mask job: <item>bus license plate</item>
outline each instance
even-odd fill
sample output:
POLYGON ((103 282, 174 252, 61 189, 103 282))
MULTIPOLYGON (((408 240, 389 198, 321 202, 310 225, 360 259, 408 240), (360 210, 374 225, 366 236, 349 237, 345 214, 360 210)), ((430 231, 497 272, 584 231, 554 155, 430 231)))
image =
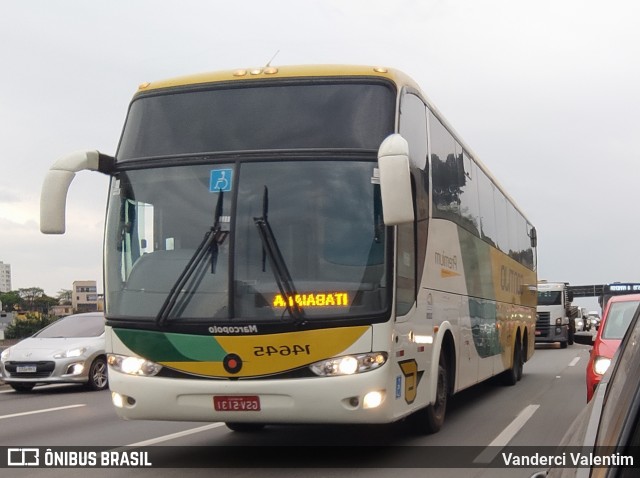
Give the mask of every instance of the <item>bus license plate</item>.
POLYGON ((17 366, 16 368, 16 372, 19 373, 35 373, 37 372, 37 368, 34 364, 33 366, 17 366))
POLYGON ((217 411, 260 411, 260 400, 258 396, 213 396, 214 408, 217 411))

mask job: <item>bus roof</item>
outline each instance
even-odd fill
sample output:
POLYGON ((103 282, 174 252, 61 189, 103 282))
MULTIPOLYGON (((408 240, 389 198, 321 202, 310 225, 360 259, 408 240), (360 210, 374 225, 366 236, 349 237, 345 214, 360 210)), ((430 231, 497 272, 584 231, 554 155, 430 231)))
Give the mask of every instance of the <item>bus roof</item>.
POLYGON ((251 68, 240 68, 233 70, 209 72, 144 83, 139 86, 138 91, 140 93, 158 89, 222 82, 249 81, 254 80, 315 77, 330 77, 363 76, 384 78, 400 86, 409 85, 419 90, 418 85, 407 75, 397 70, 385 67, 349 65, 296 65, 294 66, 270 66, 251 68))

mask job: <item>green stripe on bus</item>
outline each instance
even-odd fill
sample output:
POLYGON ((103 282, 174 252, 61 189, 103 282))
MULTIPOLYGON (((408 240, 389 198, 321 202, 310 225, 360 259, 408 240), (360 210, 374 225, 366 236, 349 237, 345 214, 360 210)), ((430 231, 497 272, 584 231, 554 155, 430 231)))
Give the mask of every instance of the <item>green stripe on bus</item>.
POLYGON ((210 336, 190 335, 126 329, 114 329, 115 333, 128 348, 146 359, 158 362, 201 361, 221 361, 227 353, 214 338, 210 336))

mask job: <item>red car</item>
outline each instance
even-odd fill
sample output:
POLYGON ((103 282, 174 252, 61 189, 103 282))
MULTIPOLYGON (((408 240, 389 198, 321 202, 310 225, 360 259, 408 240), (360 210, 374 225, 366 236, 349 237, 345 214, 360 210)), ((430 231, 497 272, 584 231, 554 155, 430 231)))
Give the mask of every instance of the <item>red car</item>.
POLYGON ((609 366, 613 357, 621 342, 634 314, 640 303, 640 294, 613 296, 607 303, 596 335, 592 342, 593 346, 587 366, 586 375, 587 401, 591 400, 596 387, 609 366))

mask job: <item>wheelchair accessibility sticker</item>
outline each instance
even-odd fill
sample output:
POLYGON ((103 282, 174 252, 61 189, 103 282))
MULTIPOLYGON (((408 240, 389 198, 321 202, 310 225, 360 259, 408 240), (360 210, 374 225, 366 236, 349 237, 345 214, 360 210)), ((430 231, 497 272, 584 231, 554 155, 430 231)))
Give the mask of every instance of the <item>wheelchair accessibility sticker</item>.
POLYGON ((229 168, 219 169, 211 170, 210 175, 210 192, 230 192, 232 188, 233 169, 229 168))

